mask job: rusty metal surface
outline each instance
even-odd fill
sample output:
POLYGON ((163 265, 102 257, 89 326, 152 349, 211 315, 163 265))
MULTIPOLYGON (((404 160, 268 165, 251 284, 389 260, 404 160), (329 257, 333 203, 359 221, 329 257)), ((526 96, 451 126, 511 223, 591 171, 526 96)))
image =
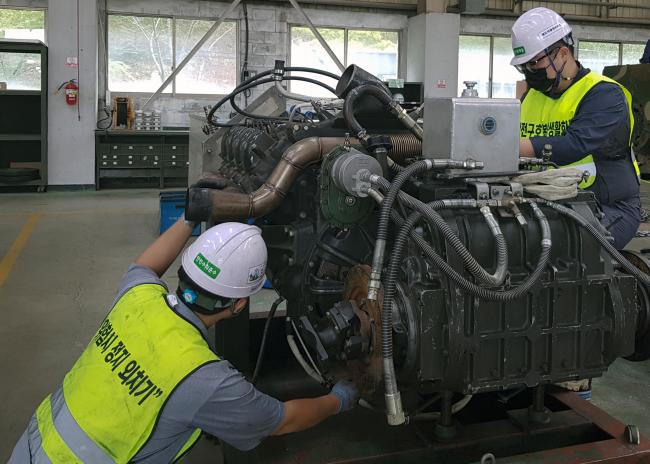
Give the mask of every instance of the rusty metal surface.
POLYGON ((369 354, 358 360, 348 361, 347 365, 357 386, 364 397, 369 397, 374 395, 382 383, 382 376, 383 372, 381 350, 381 306, 383 299, 381 292, 377 301, 366 300, 371 269, 368 265, 357 265, 350 269, 346 280, 343 299, 350 300, 354 303, 355 311, 361 322, 361 330, 370 340, 371 350, 369 354))

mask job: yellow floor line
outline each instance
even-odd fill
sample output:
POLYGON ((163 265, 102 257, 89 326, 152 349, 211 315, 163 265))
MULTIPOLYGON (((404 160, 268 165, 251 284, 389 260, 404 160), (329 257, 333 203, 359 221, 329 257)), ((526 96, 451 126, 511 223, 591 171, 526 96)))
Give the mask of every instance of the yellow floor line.
POLYGON ((0 287, 2 287, 10 273, 18 257, 25 246, 42 214, 40 213, 35 213, 30 215, 26 223, 23 227, 18 236, 7 253, 0 262, 0 287))

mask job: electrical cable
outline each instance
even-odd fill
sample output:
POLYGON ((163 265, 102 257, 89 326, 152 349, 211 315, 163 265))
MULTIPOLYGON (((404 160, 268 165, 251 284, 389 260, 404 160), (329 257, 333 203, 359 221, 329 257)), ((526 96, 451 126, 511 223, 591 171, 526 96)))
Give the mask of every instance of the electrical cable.
MULTIPOLYGON (((247 4, 246 0, 244 0, 242 4, 245 26, 245 50, 244 59, 242 65, 240 81, 244 81, 246 78, 248 70, 249 50, 250 47, 249 42, 249 20, 248 13, 247 4)), ((250 89, 243 93, 244 97, 245 106, 248 106, 248 99, 252 93, 250 89)))
POLYGON ((274 317, 278 307, 284 300, 283 296, 279 296, 273 303, 267 317, 264 328, 260 347, 253 375, 251 379, 251 383, 255 383, 257 379, 263 360, 265 352, 267 340, 271 322, 274 317))

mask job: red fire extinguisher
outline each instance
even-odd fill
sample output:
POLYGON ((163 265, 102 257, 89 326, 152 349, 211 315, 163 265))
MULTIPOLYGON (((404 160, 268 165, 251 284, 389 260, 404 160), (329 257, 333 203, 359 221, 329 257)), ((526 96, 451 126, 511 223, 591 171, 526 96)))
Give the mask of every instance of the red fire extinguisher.
POLYGON ((67 104, 73 106, 77 104, 78 98, 79 87, 76 79, 72 79, 61 84, 57 90, 57 94, 63 87, 66 101, 67 104))

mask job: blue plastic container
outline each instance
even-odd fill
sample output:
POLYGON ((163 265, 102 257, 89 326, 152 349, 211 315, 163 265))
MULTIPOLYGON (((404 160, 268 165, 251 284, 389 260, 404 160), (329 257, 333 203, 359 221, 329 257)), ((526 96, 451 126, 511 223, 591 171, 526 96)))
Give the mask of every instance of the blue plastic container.
MULTIPOLYGON (((169 191, 160 193, 160 235, 174 224, 184 214, 185 200, 186 193, 183 191, 169 191)), ((201 226, 199 223, 191 234, 194 236, 198 236, 201 232, 201 226)))

